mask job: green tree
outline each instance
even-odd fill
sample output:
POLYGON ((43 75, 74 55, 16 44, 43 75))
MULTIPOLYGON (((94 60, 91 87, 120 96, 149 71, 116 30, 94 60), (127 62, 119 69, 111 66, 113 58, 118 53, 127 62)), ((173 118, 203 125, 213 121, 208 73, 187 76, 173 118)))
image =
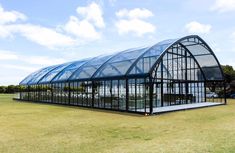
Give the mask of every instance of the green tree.
POLYGON ((6 89, 6 93, 14 93, 16 90, 16 86, 12 85, 9 85, 6 89))
POLYGON ((222 65, 222 67, 225 77, 226 82, 229 83, 233 80, 235 80, 235 72, 232 66, 228 65, 222 65))
POLYGON ((6 91, 6 86, 0 86, 0 93, 5 93, 6 91))

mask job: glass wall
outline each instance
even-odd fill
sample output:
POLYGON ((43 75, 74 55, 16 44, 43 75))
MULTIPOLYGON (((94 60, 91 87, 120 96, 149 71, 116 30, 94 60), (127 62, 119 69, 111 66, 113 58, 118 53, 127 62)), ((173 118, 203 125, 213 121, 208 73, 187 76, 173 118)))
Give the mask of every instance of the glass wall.
POLYGON ((197 36, 189 36, 179 39, 171 39, 160 42, 152 46, 148 47, 132 49, 127 50, 110 55, 103 55, 96 57, 68 63, 47 67, 33 73, 24 79, 21 83, 23 86, 19 96, 20 99, 40 102, 61 104, 117 110, 142 113, 151 113, 153 108, 176 105, 196 103, 211 101, 216 102, 221 102, 225 99, 221 99, 225 93, 223 74, 218 61, 209 47, 202 39, 197 36))
POLYGON ((104 108, 116 110, 126 110, 126 81, 124 80, 107 80, 105 81, 94 81, 94 107, 100 108, 104 108))
POLYGON ((187 49, 180 45, 174 45, 166 52, 159 63, 156 67, 155 71, 153 74, 154 79, 153 100, 153 107, 161 107, 174 105, 194 103, 205 102, 205 88, 204 81, 205 83, 204 75, 194 58, 187 50, 187 49))
POLYGON ((148 79, 140 78, 137 78, 133 79, 129 79, 128 82, 128 87, 129 93, 128 98, 129 102, 128 105, 128 109, 129 111, 142 112, 149 112, 149 96, 150 98, 149 91, 149 85, 147 81, 146 80, 148 79))

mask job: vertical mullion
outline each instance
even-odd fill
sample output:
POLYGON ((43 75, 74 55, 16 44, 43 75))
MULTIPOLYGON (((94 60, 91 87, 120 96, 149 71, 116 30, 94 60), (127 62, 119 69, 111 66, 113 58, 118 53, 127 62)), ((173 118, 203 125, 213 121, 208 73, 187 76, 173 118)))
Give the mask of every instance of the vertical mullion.
POLYGON ((104 108, 106 108, 106 81, 102 81, 104 82, 104 108))
POLYGON ((143 90, 144 96, 144 104, 145 102, 144 106, 145 105, 144 109, 146 114, 146 103, 147 105, 146 98, 146 78, 144 78, 144 89, 143 87, 144 92, 143 90))
POLYGON ((161 61, 161 107, 163 107, 163 102, 164 104, 163 100, 163 96, 164 98, 163 93, 163 58, 161 61))
POLYGON ((135 77, 135 111, 137 111, 137 82, 136 84, 137 79, 135 77))
POLYGON ((128 111, 129 103, 129 88, 128 79, 126 79, 126 111, 128 111))
POLYGON ((111 80, 110 83, 110 92, 111 100, 111 104, 110 108, 113 109, 113 95, 112 92, 113 94, 112 89, 113 91, 112 86, 113 80, 111 80))
POLYGON ((118 103, 118 111, 120 107, 119 104, 120 106, 120 102, 119 91, 120 91, 119 86, 120 80, 118 80, 117 85, 117 91, 118 103))

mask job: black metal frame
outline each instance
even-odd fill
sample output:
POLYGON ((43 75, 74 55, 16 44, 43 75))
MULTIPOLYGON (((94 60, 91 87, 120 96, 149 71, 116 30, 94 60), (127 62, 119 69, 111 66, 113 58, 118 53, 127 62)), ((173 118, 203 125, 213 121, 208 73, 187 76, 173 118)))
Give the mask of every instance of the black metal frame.
MULTIPOLYGON (((52 81, 58 74, 49 82, 39 84, 25 85, 25 90, 20 93, 20 100, 67 105, 73 105, 77 106, 97 108, 146 114, 155 114, 154 108, 175 105, 211 101, 216 101, 226 104, 225 87, 225 80, 207 80, 203 70, 194 56, 181 41, 190 41, 190 39, 194 39, 194 41, 206 48, 215 59, 219 66, 222 75, 224 75, 218 60, 208 45, 198 36, 188 36, 176 41, 166 48, 152 66, 148 73, 138 74, 129 74, 133 68, 141 58, 144 58, 145 52, 140 55, 128 69, 125 75, 94 78, 100 68, 109 61, 121 53, 118 53, 106 60, 91 77, 87 79, 69 80, 53 82, 52 81), (219 93, 221 93, 221 98, 207 98, 206 92, 210 89, 219 93)), ((71 78, 79 69, 78 69, 68 78, 71 78)), ((90 62, 86 62, 81 65, 85 65, 90 62)), ((63 69, 70 66, 70 64, 63 69)), ((44 75, 45 77, 49 72, 44 75)))

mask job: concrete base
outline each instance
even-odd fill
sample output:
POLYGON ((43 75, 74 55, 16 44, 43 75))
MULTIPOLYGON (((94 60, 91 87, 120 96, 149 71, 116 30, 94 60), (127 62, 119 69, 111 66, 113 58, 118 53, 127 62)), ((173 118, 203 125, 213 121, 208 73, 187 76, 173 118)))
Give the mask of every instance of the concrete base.
POLYGON ((157 113, 155 114, 162 113, 176 111, 183 110, 192 109, 206 107, 221 105, 223 105, 223 103, 213 102, 204 102, 200 103, 186 104, 181 105, 167 106, 163 107, 153 108, 153 113, 157 113))

